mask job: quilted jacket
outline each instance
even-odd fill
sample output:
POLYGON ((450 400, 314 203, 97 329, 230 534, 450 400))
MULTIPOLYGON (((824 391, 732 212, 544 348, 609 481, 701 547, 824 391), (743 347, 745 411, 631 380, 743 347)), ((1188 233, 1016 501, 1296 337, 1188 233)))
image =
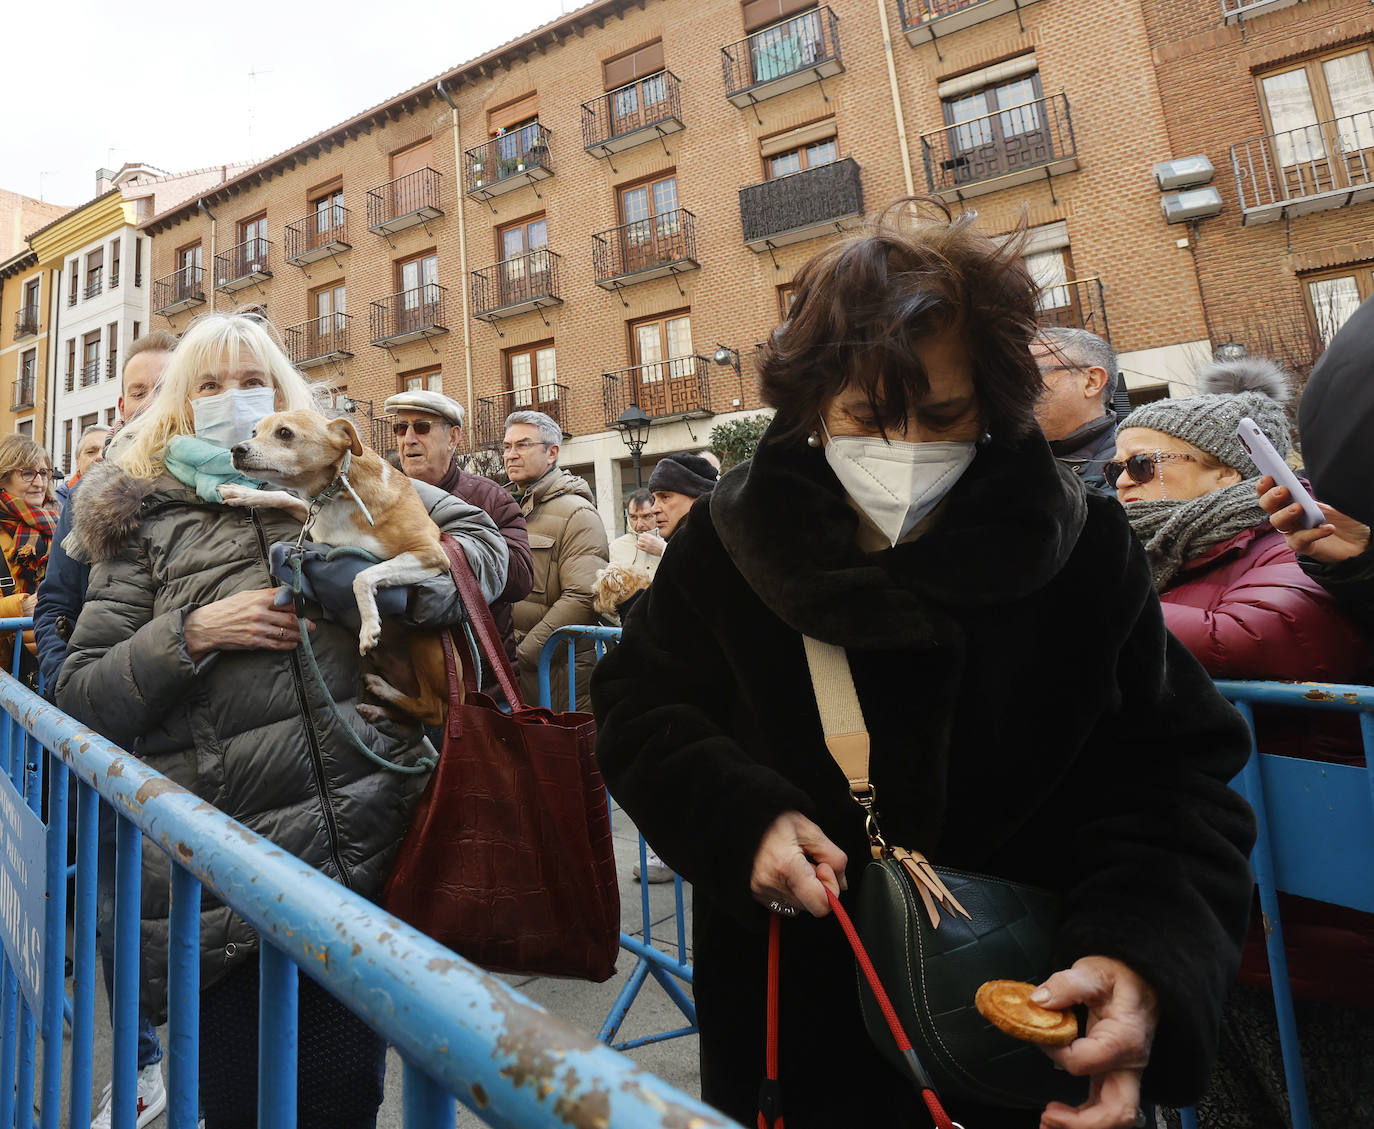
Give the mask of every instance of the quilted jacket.
MULTIPOLYGON (((267 561, 270 544, 297 536, 301 524, 279 510, 247 511, 204 502, 175 479, 135 480, 108 462, 89 472, 75 501, 73 548, 91 559, 90 584, 57 688, 58 706, 189 790, 366 898, 378 895, 425 776, 389 773, 364 758, 340 731, 299 651, 220 651, 193 663, 184 645, 183 626, 189 611, 240 592, 272 586, 267 561)), ((356 637, 306 606, 317 627, 310 638, 329 691, 353 727, 382 758, 412 765, 426 749, 418 729, 368 724, 356 714, 360 663, 356 637)), ((161 848, 144 844, 142 898, 143 1004, 156 1024, 165 1013, 169 863, 161 848)), ((441 527, 459 537, 489 600, 505 583, 505 545, 487 514, 428 486, 420 491, 441 527)), ((202 986, 207 986, 257 950, 257 934, 206 890, 201 915, 202 986)), ((463 613, 450 578, 440 577, 414 590, 407 617, 416 623, 457 623, 463 613)))

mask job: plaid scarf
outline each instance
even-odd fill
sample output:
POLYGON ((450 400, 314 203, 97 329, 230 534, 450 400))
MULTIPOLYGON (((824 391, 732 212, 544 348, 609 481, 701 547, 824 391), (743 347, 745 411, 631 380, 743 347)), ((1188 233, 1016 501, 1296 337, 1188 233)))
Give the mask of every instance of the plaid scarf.
POLYGON ((59 507, 54 503, 47 503, 35 509, 6 491, 0 489, 0 528, 12 538, 13 548, 6 558, 18 589, 27 594, 36 591, 44 572, 51 542, 59 516, 59 507))

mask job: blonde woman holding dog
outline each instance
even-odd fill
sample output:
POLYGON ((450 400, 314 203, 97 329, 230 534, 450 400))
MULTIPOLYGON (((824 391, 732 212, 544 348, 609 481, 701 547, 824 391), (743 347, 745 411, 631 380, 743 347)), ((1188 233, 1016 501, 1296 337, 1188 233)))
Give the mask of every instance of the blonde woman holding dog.
MULTIPOLYGON (((358 714, 358 638, 307 604, 307 624, 325 688, 302 666, 299 623, 291 607, 278 607, 267 556, 273 542, 295 541, 302 526, 281 509, 235 510, 219 502, 219 486, 244 482, 231 465, 229 448, 249 437, 257 420, 274 411, 317 407, 312 389, 291 365, 263 318, 238 313, 204 315, 189 327, 166 369, 159 396, 122 449, 89 471, 75 500, 74 547, 91 562, 91 590, 74 632, 58 688, 60 706, 201 797, 365 897, 377 896, 426 775, 391 773, 366 758, 339 731, 325 697, 326 687, 353 729, 384 760, 407 767, 432 753, 418 729, 364 721, 358 714)), ((258 988, 257 934, 229 910, 207 897, 201 920, 202 976, 200 1059, 201 1101, 207 1129, 255 1125, 258 988)), ((383 1095, 384 1045, 365 1025, 306 977, 299 989, 302 1042, 299 1063, 299 1126, 371 1128, 383 1095)), ((436 524, 459 539, 489 600, 502 591, 507 551, 489 516, 445 493, 417 486, 436 524)), ((156 1023, 165 1014, 169 862, 153 849, 143 857, 143 1005, 156 1023)), ((457 622, 463 613, 449 576, 413 588, 405 618, 418 626, 457 622)))

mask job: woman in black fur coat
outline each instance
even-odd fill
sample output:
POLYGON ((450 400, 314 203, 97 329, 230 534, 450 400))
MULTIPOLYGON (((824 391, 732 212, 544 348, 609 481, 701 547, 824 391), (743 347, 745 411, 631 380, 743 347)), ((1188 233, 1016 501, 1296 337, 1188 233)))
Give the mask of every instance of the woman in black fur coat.
POLYGON ((752 462, 726 475, 712 497, 699 502, 593 682, 601 764, 613 793, 666 862, 694 884, 695 992, 700 1026, 703 1098, 752 1125, 764 1054, 767 906, 783 910, 781 1078, 788 1128, 927 1125, 916 1091, 879 1057, 860 1020, 852 960, 824 893, 857 882, 869 849, 862 814, 824 743, 801 636, 845 647, 872 740, 871 771, 887 841, 923 851, 932 861, 1056 889, 1065 898, 1047 1004, 1087 1007, 1086 1035, 1052 1055, 1068 1072, 1093 1078, 1087 1102, 1032 1112, 961 1106, 949 1112, 971 1128, 1103 1129, 1133 1124, 1142 1101, 1192 1102, 1207 1079, 1223 997, 1235 974, 1249 906, 1252 814, 1227 784, 1247 756, 1247 730, 1193 658, 1166 631, 1143 553, 1115 500, 1089 496, 1055 461, 1032 419, 1041 380, 1028 348, 1036 326, 1035 288, 1016 249, 948 221, 888 223, 822 251, 798 276, 792 313, 762 352, 761 387, 778 412, 752 462))

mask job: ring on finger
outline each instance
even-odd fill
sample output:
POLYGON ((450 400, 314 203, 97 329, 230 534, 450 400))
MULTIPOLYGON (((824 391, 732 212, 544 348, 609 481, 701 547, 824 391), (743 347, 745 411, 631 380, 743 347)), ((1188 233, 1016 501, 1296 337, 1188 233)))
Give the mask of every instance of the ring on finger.
POLYGON ((773 913, 788 917, 795 917, 799 912, 797 907, 787 903, 775 899, 769 903, 768 909, 773 913))
POLYGON ((285 640, 287 636, 287 633, 284 627, 278 629, 278 640, 285 640))

